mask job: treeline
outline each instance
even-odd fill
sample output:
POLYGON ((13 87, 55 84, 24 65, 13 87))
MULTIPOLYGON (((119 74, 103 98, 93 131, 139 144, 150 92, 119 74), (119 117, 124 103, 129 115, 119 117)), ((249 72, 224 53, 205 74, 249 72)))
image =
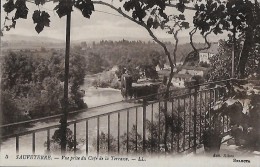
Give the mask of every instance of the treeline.
MULTIPOLYGON (((35 54, 29 51, 21 51, 19 52, 10 52, 2 57, 1 58, 1 69, 2 73, 1 80, 1 101, 3 124, 36 118, 56 114, 62 112, 64 72, 64 58, 63 53, 54 52, 52 51, 35 54)), ((80 86, 83 85, 86 72, 86 62, 85 57, 78 54, 73 54, 72 52, 70 59, 69 89, 69 106, 70 110, 80 109, 88 107, 83 100, 84 93, 80 90, 80 86)))
MULTIPOLYGON (((94 73, 103 71, 112 67, 115 65, 122 65, 127 64, 130 62, 134 64, 138 63, 143 64, 147 63, 150 56, 156 54, 164 59, 167 64, 168 60, 161 46, 154 42, 131 41, 125 40, 120 41, 101 41, 98 43, 93 42, 92 44, 87 44, 86 42, 82 42, 81 44, 74 47, 74 50, 81 54, 86 56, 88 62, 87 68, 90 73, 94 73)), ((193 50, 190 44, 180 44, 178 47, 176 60, 179 62, 184 58, 193 50)), ((174 48, 174 44, 169 42, 166 43, 168 49, 172 53, 174 48)), ((195 46, 203 46, 203 44, 198 44, 195 46)))

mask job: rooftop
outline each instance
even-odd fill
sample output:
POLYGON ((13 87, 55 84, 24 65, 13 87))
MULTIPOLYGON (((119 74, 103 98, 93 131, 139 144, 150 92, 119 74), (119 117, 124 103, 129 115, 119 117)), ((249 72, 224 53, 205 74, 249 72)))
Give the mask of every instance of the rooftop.
POLYGON ((178 78, 191 79, 192 77, 192 75, 186 74, 176 74, 172 77, 174 78, 178 78))
POLYGON ((208 68, 207 68, 199 66, 184 66, 180 68, 184 69, 189 70, 204 71, 208 71, 210 69, 208 68))

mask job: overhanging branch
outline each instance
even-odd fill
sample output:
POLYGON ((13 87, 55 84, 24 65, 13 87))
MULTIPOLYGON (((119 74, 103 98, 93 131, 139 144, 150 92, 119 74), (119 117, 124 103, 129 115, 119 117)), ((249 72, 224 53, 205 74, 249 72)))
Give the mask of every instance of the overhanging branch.
POLYGON ((202 35, 204 39, 206 46, 198 49, 199 48, 196 48, 193 42, 193 36, 197 31, 197 27, 196 27, 189 32, 190 38, 190 43, 193 49, 184 60, 184 62, 183 60, 184 64, 191 59, 191 58, 194 54, 198 54, 199 52, 203 50, 208 49, 212 46, 211 45, 207 38, 209 34, 211 34, 214 29, 212 29, 204 35, 202 35))
POLYGON ((117 8, 114 6, 108 3, 101 1, 93 1, 93 4, 97 4, 107 6, 116 11, 123 16, 128 19, 134 22, 143 27, 147 30, 149 34, 153 39, 153 40, 161 46, 163 47, 164 51, 168 58, 170 65, 173 70, 174 67, 173 62, 171 58, 170 53, 167 48, 166 45, 157 38, 149 27, 142 21, 138 21, 129 16, 125 13, 123 12, 121 8, 117 8))

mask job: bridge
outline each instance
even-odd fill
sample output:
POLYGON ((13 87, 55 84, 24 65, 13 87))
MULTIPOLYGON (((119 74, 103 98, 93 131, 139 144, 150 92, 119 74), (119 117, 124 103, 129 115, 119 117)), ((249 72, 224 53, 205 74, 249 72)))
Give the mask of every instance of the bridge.
MULTIPOLYGON (((87 109, 75 111, 69 113, 70 117, 68 124, 67 138, 68 142, 67 151, 77 154, 83 153, 88 154, 96 153, 99 154, 115 153, 122 154, 142 153, 151 154, 157 153, 170 154, 176 154, 192 152, 196 153, 197 150, 202 147, 203 131, 214 125, 210 117, 210 109, 218 100, 227 96, 226 86, 233 80, 228 80, 220 81, 202 84, 183 89, 178 92, 174 91, 170 91, 169 96, 165 99, 164 92, 143 97, 108 104, 87 109), (86 113, 85 117, 79 116, 79 113, 86 113), (109 106, 113 106, 114 110, 108 110, 109 106), (119 104, 125 104, 119 108, 119 104), (151 97, 155 97, 151 102, 151 97)), ((56 123, 51 125, 47 123, 44 127, 27 129, 10 134, 2 135, 1 151, 3 151, 32 154, 60 152, 59 139, 57 136, 58 132, 57 130, 60 125, 58 121, 63 114, 32 120, 3 125, 1 125, 1 130, 8 130, 8 128, 17 127, 34 123, 47 122, 51 119, 57 119, 56 123)), ((229 132, 229 125, 230 121, 227 116, 223 116, 220 121, 223 136, 229 132)))

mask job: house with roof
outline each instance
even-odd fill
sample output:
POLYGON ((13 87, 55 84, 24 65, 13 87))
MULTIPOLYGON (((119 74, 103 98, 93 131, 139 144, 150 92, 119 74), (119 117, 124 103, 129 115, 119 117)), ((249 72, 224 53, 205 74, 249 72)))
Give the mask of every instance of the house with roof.
POLYGON ((172 81, 173 86, 181 88, 185 88, 185 82, 190 81, 192 79, 192 75, 186 74, 178 74, 180 73, 176 74, 173 76, 171 83, 172 81))
POLYGON ((205 63, 210 64, 210 58, 217 54, 218 52, 218 47, 219 47, 218 43, 212 43, 210 48, 208 49, 203 50, 199 52, 199 63, 205 63))
POLYGON ((187 74, 192 76, 196 76, 197 75, 203 77, 208 73, 209 69, 209 68, 202 67, 198 66, 183 66, 179 72, 177 73, 182 74, 187 74))

